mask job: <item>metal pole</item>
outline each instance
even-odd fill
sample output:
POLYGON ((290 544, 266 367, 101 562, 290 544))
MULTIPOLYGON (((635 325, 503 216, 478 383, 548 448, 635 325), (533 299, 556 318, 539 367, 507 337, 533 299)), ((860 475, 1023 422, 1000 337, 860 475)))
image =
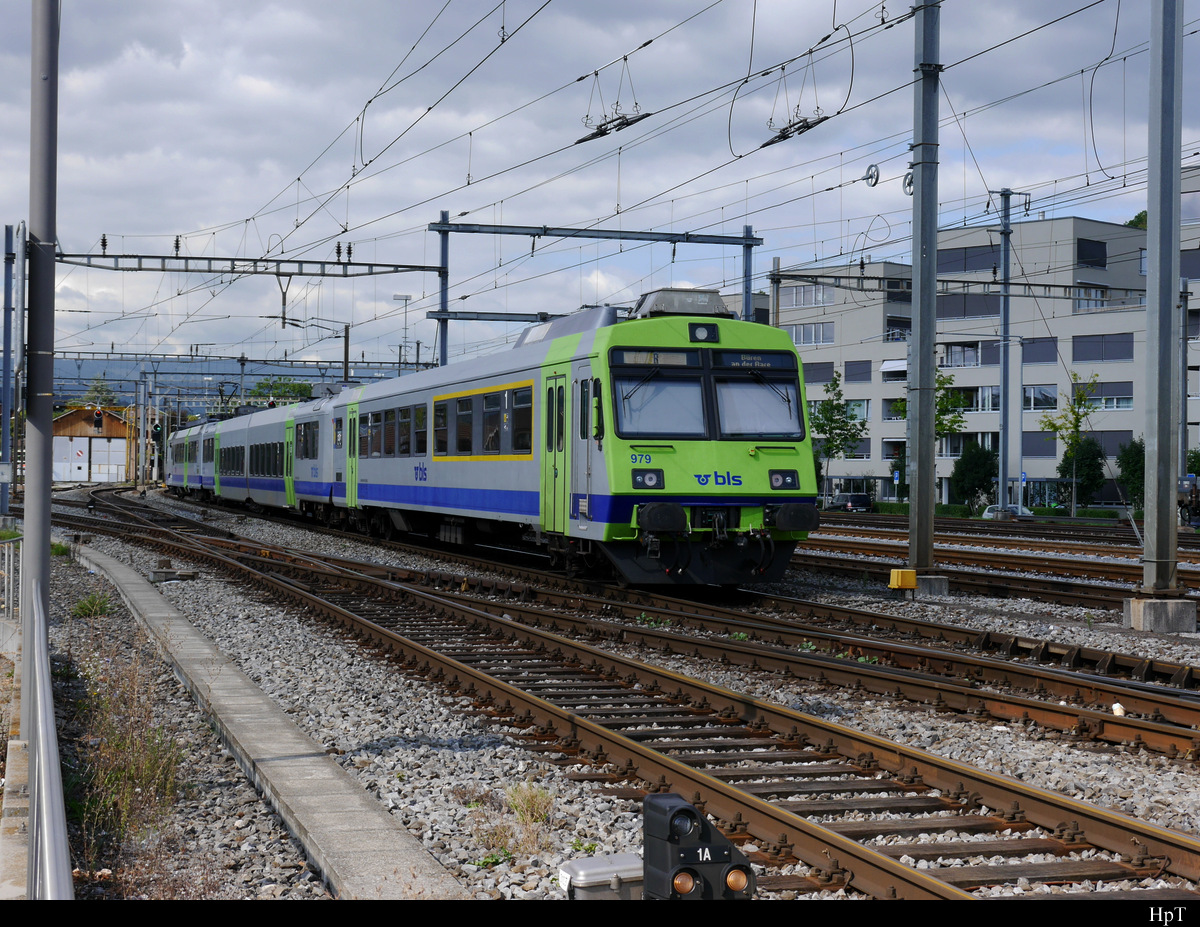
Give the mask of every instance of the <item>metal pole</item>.
POLYGON ((349 356, 350 358, 350 340, 349 336, 350 328, 350 324, 345 324, 344 329, 343 373, 343 382, 348 383, 350 379, 349 356))
MULTIPOLYGON (((22 547, 22 615, 31 615, 36 599, 38 608, 49 615, 52 463, 53 372, 55 293, 56 189, 59 24, 58 0, 34 0, 32 10, 29 260, 28 383, 26 434, 24 543, 22 547)), ((28 643, 23 651, 28 680, 34 678, 29 659, 35 648, 28 643)), ((29 715, 22 699, 22 730, 28 730, 29 715)))
MULTIPOLYGON (((1002 284, 1000 322, 1000 397, 999 418, 1000 424, 999 447, 999 478, 997 504, 1003 506, 1008 503, 1010 438, 1010 421, 1009 417, 1010 399, 1010 250, 1011 238, 1010 205, 1012 190, 1004 187, 1000 192, 1002 217, 1001 242, 1002 284)), ((1001 518, 1006 510, 1001 509, 1001 518)))
MULTIPOLYGON (((449 244, 449 231, 439 231, 440 241, 440 267, 439 271, 440 285, 440 293, 439 306, 442 313, 448 313, 448 289, 449 273, 448 266, 449 244)), ((440 343, 439 366, 446 366, 448 362, 448 318, 444 317, 437 320, 437 337, 440 343)), ((445 226, 449 221, 449 211, 441 211, 440 216, 440 222, 445 226)))
POLYGON ((938 162, 938 115, 940 2, 922 5, 916 12, 915 71, 920 75, 915 87, 913 162, 913 334, 915 343, 908 375, 908 457, 910 472, 910 526, 909 567, 920 571, 933 565, 933 520, 936 491, 935 464, 935 360, 938 162))
POLYGON ((752 225, 744 225, 744 237, 747 241, 743 246, 743 320, 748 321, 755 321, 755 316, 753 304, 752 283, 753 257, 753 246, 749 241, 753 235, 752 225))
POLYGON ((780 257, 773 257, 772 264, 771 293, 771 325, 778 328, 780 324, 780 287, 781 283, 779 275, 780 269, 780 257))
POLYGON ((1151 63, 1149 145, 1147 334, 1145 367, 1147 371, 1146 486, 1146 528, 1144 552, 1143 590, 1164 592, 1176 588, 1178 517, 1176 503, 1178 419, 1181 408, 1181 394, 1174 340, 1178 332, 1174 313, 1178 311, 1181 171, 1182 4, 1173 0, 1151 3, 1151 63))
POLYGON ((13 401, 13 363, 12 359, 13 335, 13 269, 15 257, 12 225, 5 225, 5 238, 3 367, 0 382, 0 462, 9 466, 10 477, 0 483, 0 515, 9 515, 12 456, 11 424, 13 401))

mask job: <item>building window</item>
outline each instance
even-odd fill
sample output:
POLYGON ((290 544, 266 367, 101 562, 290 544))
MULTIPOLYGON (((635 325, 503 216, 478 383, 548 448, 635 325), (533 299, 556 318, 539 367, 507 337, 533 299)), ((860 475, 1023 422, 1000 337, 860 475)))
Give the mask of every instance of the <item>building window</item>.
POLYGON ((1057 409, 1057 385, 1036 385, 1023 387, 1023 410, 1028 411, 1048 411, 1057 409))
POLYGON ((869 421, 870 417, 870 399, 855 399, 846 401, 846 409, 849 417, 860 421, 869 421))
POLYGON ((945 437, 939 440, 937 456, 943 458, 957 458, 961 457, 964 444, 964 435, 960 434, 953 434, 945 437))
POLYGON ((810 363, 806 362, 804 365, 804 376, 806 383, 815 384, 828 383, 832 381, 834 372, 834 366, 833 362, 822 362, 810 363))
POLYGON ((962 411, 970 413, 981 412, 993 412, 999 410, 1000 394, 1000 386, 985 386, 981 387, 954 388, 963 398, 963 404, 959 407, 962 411))
POLYGON ((1051 432, 1022 432, 1022 456, 1026 458, 1048 458, 1057 459, 1057 440, 1055 434, 1051 432))
POLYGON ((883 421, 902 421, 906 419, 906 415, 902 414, 906 408, 906 399, 884 399, 883 421))
POLYGON ((1022 365, 1045 364, 1058 364, 1057 337, 1044 337, 1042 338, 1021 338, 1022 360, 1022 365))
POLYGON ((857 382, 871 382, 872 378, 871 361, 867 360, 856 361, 848 360, 844 366, 844 378, 846 383, 857 382))
POLYGON ((1120 451, 1120 446, 1130 444, 1133 439, 1133 431, 1094 431, 1085 433, 1086 437, 1096 440, 1100 445, 1106 457, 1115 457, 1120 451))
POLYGON ((1078 335, 1072 337, 1072 363, 1118 361, 1132 361, 1134 356, 1133 333, 1112 333, 1095 335, 1078 335))
POLYGON ((1133 386, 1132 381, 1119 381, 1115 382, 1103 382, 1096 384, 1096 389, 1089 398, 1088 403, 1091 408, 1105 411, 1128 410, 1133 409, 1133 386))
POLYGON ((938 365, 943 367, 960 367, 993 366, 999 365, 999 341, 994 341, 953 344, 943 345, 944 353, 938 365))
POLYGON ((1148 276, 1148 256, 1146 248, 1139 248, 1139 274, 1142 276, 1148 276))
POLYGON ((821 323, 808 323, 784 326, 791 336, 794 343, 798 345, 810 345, 835 344, 834 322, 823 322, 821 323))
POLYGON ((1107 268, 1107 242, 1079 238, 1077 242, 1077 264, 1082 267, 1107 268))
POLYGON ((832 305, 835 299, 835 292, 833 287, 815 284, 813 285, 789 286, 780 288, 780 308, 808 308, 832 305))
POLYGON ((1109 308, 1108 289, 1104 287, 1093 287, 1082 286, 1073 288, 1073 313, 1078 314, 1100 311, 1109 308))
POLYGON ((845 455, 846 459, 870 459, 870 439, 866 438, 859 441, 855 447, 847 450, 845 455))

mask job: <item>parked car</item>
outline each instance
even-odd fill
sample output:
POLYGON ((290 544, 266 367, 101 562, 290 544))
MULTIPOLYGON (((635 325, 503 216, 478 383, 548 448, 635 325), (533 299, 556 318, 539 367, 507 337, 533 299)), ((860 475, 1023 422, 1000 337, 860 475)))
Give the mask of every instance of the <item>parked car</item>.
POLYGON ((834 511, 857 512, 870 512, 872 508, 869 495, 865 493, 837 493, 830 502, 829 510, 834 511))
POLYGON ((1007 509, 1012 517, 1033 516, 1034 513, 1026 507, 1015 504, 1009 504, 1005 506, 993 505, 986 508, 982 514, 982 518, 987 519, 994 519, 998 517, 998 513, 1003 509, 1007 509))

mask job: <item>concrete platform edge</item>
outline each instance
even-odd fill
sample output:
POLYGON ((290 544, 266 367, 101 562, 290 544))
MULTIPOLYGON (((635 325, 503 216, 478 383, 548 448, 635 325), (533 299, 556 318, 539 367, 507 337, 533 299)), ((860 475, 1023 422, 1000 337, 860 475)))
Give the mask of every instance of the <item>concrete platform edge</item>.
POLYGON ((211 718, 221 737, 245 773, 277 811, 338 898, 375 899, 465 899, 471 896, 439 863, 303 731, 133 568, 84 545, 76 545, 73 552, 78 563, 107 576, 202 710, 211 718), (348 810, 335 814, 314 812, 337 798, 336 804, 348 810))

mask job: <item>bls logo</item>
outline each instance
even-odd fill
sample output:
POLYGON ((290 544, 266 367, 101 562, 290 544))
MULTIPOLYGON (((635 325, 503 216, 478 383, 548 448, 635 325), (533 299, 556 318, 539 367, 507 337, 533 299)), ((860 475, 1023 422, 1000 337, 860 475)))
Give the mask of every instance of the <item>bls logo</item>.
POLYGON ((427 468, 425 464, 418 464, 414 466, 414 472, 415 480, 421 482, 427 481, 427 468))
POLYGON ((742 477, 728 471, 724 474, 716 472, 710 475, 708 474, 694 474, 700 486, 704 486, 708 485, 711 479, 714 485, 719 486, 742 486, 742 477))

